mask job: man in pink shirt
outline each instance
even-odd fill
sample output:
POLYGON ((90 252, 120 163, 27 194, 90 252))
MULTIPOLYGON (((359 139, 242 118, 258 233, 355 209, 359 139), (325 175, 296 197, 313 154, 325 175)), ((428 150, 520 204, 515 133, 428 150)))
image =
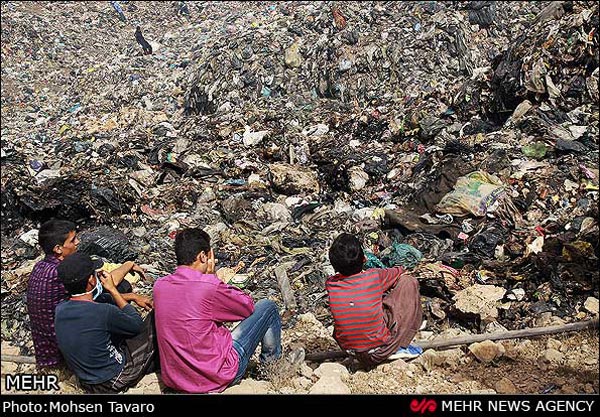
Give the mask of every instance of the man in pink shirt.
POLYGON ((198 227, 179 231, 175 240, 175 249, 178 267, 175 272, 156 281, 153 292, 162 379, 166 385, 177 390, 192 393, 220 392, 241 380, 245 373, 250 358, 261 343, 260 362, 265 363, 281 357, 281 321, 276 304, 269 300, 261 300, 254 304, 252 298, 241 290, 223 282, 214 274, 214 254, 210 246, 210 236, 198 227), (225 322, 241 321, 231 332, 224 326, 225 322))

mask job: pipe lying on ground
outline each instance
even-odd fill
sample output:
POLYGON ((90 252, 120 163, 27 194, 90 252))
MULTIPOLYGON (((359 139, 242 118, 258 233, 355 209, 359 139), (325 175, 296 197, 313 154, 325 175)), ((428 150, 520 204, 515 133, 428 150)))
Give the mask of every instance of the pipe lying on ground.
MULTIPOLYGON (((573 323, 565 324, 535 328, 531 328, 482 334, 478 334, 463 336, 447 339, 443 339, 428 341, 421 341, 415 340, 413 343, 423 348, 423 350, 430 349, 437 349, 446 348, 459 345, 465 345, 486 340, 494 341, 499 340, 525 338, 560 333, 576 331, 592 328, 598 328, 599 323, 598 319, 595 319, 573 323)), ((346 351, 334 351, 318 352, 306 355, 306 361, 318 362, 326 360, 343 358, 347 356, 346 351)))

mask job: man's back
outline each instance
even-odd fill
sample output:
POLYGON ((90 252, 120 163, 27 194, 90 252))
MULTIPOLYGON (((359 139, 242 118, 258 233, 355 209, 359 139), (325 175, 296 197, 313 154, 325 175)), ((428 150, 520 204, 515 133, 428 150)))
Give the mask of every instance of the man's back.
POLYGON ((48 256, 44 259, 35 264, 29 279, 27 291, 27 304, 31 327, 36 359, 36 363, 40 366, 55 366, 63 360, 57 344, 54 327, 54 311, 58 303, 64 300, 67 296, 66 290, 58 278, 57 267, 60 262, 55 256, 48 256))
POLYGON ((330 309, 334 318, 335 338, 343 349, 350 349, 358 351, 364 351, 381 345, 387 342, 391 336, 384 319, 384 314, 382 301, 383 293, 393 286, 402 272, 402 268, 391 268, 387 269, 371 269, 349 276, 334 275, 326 280, 326 288, 328 293, 330 309))
POLYGON ((134 336, 140 332, 143 321, 132 305, 126 305, 122 310, 114 305, 89 301, 79 301, 68 300, 59 304, 56 309, 55 329, 59 346, 69 366, 83 382, 90 384, 98 384, 109 380, 121 372, 125 363, 125 358, 118 345, 125 338, 134 336))
POLYGON ((155 314, 162 378, 168 386, 185 392, 208 392, 219 391, 230 383, 235 376, 238 368, 238 356, 232 345, 231 332, 221 323, 245 319, 253 310, 253 302, 249 296, 238 290, 225 284, 213 275, 201 273, 185 266, 179 266, 174 274, 159 279, 153 287, 155 314))

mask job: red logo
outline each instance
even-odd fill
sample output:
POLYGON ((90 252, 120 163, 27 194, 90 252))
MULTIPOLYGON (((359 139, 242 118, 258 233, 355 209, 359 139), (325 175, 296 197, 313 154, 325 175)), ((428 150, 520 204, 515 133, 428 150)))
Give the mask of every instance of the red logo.
POLYGON ((424 398, 421 400, 413 399, 410 404, 411 411, 416 413, 425 414, 426 412, 431 413, 435 412, 437 408, 437 402, 433 399, 428 399, 424 398))

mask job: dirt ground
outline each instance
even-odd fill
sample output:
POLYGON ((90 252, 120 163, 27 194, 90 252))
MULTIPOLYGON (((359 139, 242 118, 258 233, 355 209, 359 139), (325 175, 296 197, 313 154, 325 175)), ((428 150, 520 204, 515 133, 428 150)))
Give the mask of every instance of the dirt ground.
MULTIPOLYGON (((352 394, 505 394, 595 394, 599 393, 599 339, 597 331, 589 330, 583 332, 526 339, 501 341, 506 353, 498 359, 489 363, 481 363, 470 354, 466 346, 454 350, 456 361, 426 369, 421 364, 420 358, 407 362, 400 360, 383 364, 367 372, 359 370, 351 372, 344 381, 352 394), (562 365, 546 367, 539 360, 540 354, 550 346, 565 355, 562 365)), ((264 393, 273 394, 303 393, 291 388, 297 375, 282 371, 260 376, 250 371, 247 378, 253 378, 265 386, 264 393)), ((156 374, 151 374, 127 393, 147 394, 174 393, 163 386, 156 374)), ((6 393, 4 375, 8 373, 38 373, 34 365, 12 363, 2 361, 2 394, 6 393)), ((63 394, 82 393, 69 371, 58 371, 61 391, 52 393, 63 394)), ((319 364, 308 362, 308 367, 315 369, 319 364)), ((43 392, 27 392, 35 395, 43 392)))
POLYGON ((564 394, 585 393, 590 394, 599 392, 598 344, 598 333, 590 331, 559 336, 501 342, 506 349, 506 355, 491 363, 481 363, 465 354, 468 364, 454 369, 436 367, 428 372, 419 367, 413 372, 408 368, 383 365, 367 373, 354 373, 349 384, 353 394, 406 394, 410 393, 463 394, 490 393, 497 392, 497 383, 505 377, 515 385, 517 394, 564 394), (541 370, 538 360, 539 353, 547 348, 549 342, 559 341, 565 357, 565 364, 555 368, 541 370))

